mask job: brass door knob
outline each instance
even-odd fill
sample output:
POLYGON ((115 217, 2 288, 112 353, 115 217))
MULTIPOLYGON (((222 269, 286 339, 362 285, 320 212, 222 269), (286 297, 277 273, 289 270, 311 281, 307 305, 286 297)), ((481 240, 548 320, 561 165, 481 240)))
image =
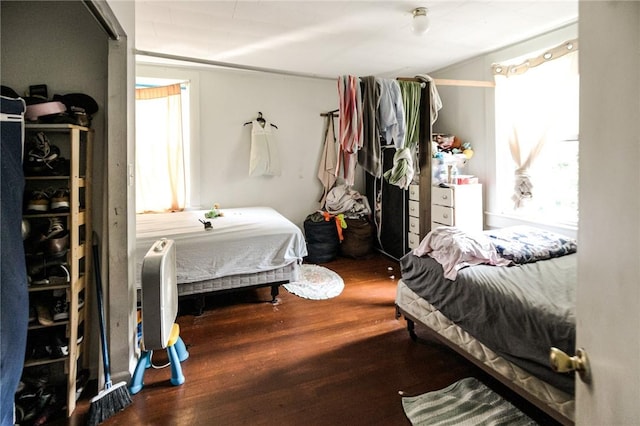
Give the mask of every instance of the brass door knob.
POLYGON ((573 371, 577 371, 582 381, 586 383, 590 383, 591 373, 588 358, 584 349, 580 348, 576 349, 576 356, 570 356, 558 348, 552 347, 550 351, 550 361, 552 369, 556 372, 560 373, 564 373, 573 371))

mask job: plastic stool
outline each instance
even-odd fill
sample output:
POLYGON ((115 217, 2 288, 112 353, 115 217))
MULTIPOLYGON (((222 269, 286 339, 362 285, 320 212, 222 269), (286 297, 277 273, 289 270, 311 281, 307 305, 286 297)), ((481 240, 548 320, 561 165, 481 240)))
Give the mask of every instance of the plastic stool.
MULTIPOLYGON (((170 335, 168 343, 166 348, 171 369, 171 384, 175 386, 183 384, 186 381, 181 368, 181 362, 185 361, 190 356, 183 341, 179 335, 179 325, 174 322, 170 335)), ((136 366, 129 389, 131 394, 136 394, 143 388, 144 384, 143 382, 144 374, 151 365, 152 350, 143 350, 136 366)))

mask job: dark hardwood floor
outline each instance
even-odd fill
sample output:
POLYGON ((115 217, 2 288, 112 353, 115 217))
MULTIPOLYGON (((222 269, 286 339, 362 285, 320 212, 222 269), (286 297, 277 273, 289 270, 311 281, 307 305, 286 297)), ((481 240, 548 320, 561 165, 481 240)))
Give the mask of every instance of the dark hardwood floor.
MULTIPOLYGON (((190 355, 181 365, 187 382, 180 386, 171 386, 169 369, 148 369, 143 390, 133 397, 133 404, 106 421, 103 425, 408 425, 398 392, 417 394, 442 388, 464 377, 476 376, 543 424, 556 423, 520 400, 455 353, 437 344, 415 343, 409 339, 404 319, 396 319, 394 305, 395 287, 400 274, 397 262, 376 253, 366 261, 340 258, 323 265, 341 274, 346 287, 341 295, 329 300, 315 301, 300 298, 281 288, 278 304, 270 304, 269 288, 208 297, 204 313, 199 316, 181 313, 177 320, 190 355)), ((74 414, 65 424, 85 425, 89 404, 88 399, 96 394, 87 389, 74 414)), ((153 364, 160 365, 166 363, 166 354, 162 351, 154 353, 153 364)), ((189 304, 186 300, 181 306, 181 312, 189 312, 189 304)))

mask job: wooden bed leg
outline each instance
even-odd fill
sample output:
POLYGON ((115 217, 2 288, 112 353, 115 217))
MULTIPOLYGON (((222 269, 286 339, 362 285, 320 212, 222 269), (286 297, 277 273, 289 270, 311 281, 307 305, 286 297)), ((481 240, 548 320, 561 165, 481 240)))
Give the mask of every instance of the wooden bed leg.
POLYGON ((204 294, 199 294, 194 297, 194 316, 198 316, 202 315, 205 305, 205 298, 204 294))
POLYGON ((417 342, 418 338, 415 332, 415 325, 414 321, 410 319, 405 317, 407 324, 407 329, 409 333, 411 340, 415 342, 416 340, 417 342))
POLYGON ((277 301, 276 299, 279 294, 279 284, 276 284, 271 286, 271 294, 272 298, 271 303, 276 303, 277 301))

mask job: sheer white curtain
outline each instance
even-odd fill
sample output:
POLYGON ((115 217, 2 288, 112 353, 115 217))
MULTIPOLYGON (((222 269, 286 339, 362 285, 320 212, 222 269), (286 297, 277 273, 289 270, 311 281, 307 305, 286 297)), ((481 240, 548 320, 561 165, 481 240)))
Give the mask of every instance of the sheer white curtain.
POLYGON ((184 209, 186 197, 186 185, 182 122, 181 88, 179 83, 167 86, 136 89, 136 213, 175 211, 184 209))
POLYGON ((548 141, 566 137, 567 120, 574 121, 577 135, 578 70, 577 42, 567 43, 536 58, 511 67, 498 65, 493 66, 496 86, 495 91, 496 97, 497 149, 509 151, 514 164, 514 190, 511 197, 515 210, 523 207, 526 200, 534 197, 535 176, 529 173, 548 141), (572 46, 567 50, 558 55, 566 46, 572 46))

